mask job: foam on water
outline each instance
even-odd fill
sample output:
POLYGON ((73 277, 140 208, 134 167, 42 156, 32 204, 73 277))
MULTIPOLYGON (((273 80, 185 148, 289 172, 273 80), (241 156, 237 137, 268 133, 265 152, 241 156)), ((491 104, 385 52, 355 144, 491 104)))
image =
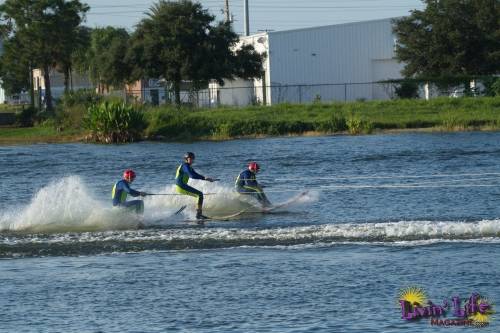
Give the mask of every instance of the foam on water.
POLYGON ((206 228, 194 228, 190 227, 178 228, 76 233, 24 235, 0 235, 0 257, 52 255, 83 255, 116 252, 158 251, 196 249, 232 248, 236 247, 309 248, 343 245, 404 246, 423 246, 441 243, 463 243, 500 244, 500 220, 484 220, 476 222, 455 222, 407 221, 382 223, 332 224, 314 226, 253 229, 212 227, 206 228))
MULTIPOLYGON (((103 201, 96 199, 96 197, 79 176, 68 176, 49 184, 38 191, 27 206, 17 207, 0 213, 0 231, 50 233, 80 231, 95 231, 128 229, 137 227, 140 223, 147 226, 157 226, 168 225, 173 219, 174 212, 184 205, 188 206, 183 214, 184 218, 194 219, 195 213, 196 199, 189 196, 172 195, 156 196, 148 196, 144 198, 146 208, 143 216, 138 216, 121 209, 111 208, 111 199, 103 201)), ((257 203, 250 197, 242 197, 233 191, 231 187, 200 181, 192 181, 191 184, 205 193, 211 193, 205 197, 204 210, 206 214, 225 215, 253 207, 257 203)), ((175 189, 173 185, 161 188, 151 189, 151 192, 166 194, 175 194, 175 189)), ((314 199, 314 194, 309 197, 301 198, 301 205, 314 199)))
MULTIPOLYGON (((175 185, 152 189, 151 192, 165 194, 171 194, 173 195, 155 196, 149 196, 144 198, 145 205, 144 220, 146 225, 160 225, 165 224, 172 220, 170 215, 183 206, 188 206, 183 215, 191 219, 195 218, 196 199, 192 197, 184 195, 176 195, 175 185), (165 209, 169 211, 165 215, 165 209)), ((246 200, 239 195, 231 188, 215 183, 208 183, 204 181, 194 180, 190 180, 189 184, 206 194, 204 200, 204 212, 208 214, 223 215, 230 214, 240 210, 251 208, 256 203, 249 198, 246 200)))
POLYGON ((140 222, 132 215, 124 216, 123 211, 113 209, 92 197, 89 190, 80 178, 76 176, 69 176, 49 184, 38 191, 27 206, 14 208, 5 212, 0 213, 0 231, 54 232, 93 230, 106 230, 116 228, 130 228, 140 222))

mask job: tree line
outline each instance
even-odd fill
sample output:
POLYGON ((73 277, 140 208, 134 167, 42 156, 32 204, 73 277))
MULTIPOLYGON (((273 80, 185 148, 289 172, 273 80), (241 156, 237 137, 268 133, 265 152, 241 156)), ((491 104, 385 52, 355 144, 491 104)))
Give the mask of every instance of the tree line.
POLYGON ((491 96, 500 94, 500 1, 496 0, 422 0, 426 7, 422 10, 413 10, 408 16, 395 20, 393 27, 393 31, 397 37, 396 54, 397 59, 405 65, 402 71, 404 78, 396 88, 396 92, 405 97, 417 97, 418 86, 423 83, 432 83, 440 89, 446 89, 462 85, 464 96, 473 96, 477 93, 470 84, 474 81, 480 81, 483 85, 485 94, 491 96))
MULTIPOLYGON (((3 52, 0 58, 0 76, 4 88, 9 94, 32 89, 32 68, 42 69, 46 87, 46 108, 52 110, 51 87, 49 73, 53 68, 64 74, 66 91, 70 89, 70 76, 73 70, 89 74, 94 84, 104 90, 110 86, 119 87, 142 78, 161 78, 170 83, 173 89, 176 104, 180 104, 180 87, 182 81, 190 81, 194 89, 205 87, 210 80, 215 80, 221 84, 227 79, 238 77, 247 79, 262 77, 262 63, 265 55, 258 54, 252 46, 246 45, 236 48, 238 37, 229 23, 215 21, 215 17, 198 3, 185 0, 172 2, 161 0, 154 4, 131 33, 122 28, 106 27, 92 29, 84 26, 85 16, 91 7, 77 0, 6 0, 0 6, 0 32, 3 42, 3 52)), ((500 74, 500 2, 496 0, 423 0, 426 9, 412 11, 410 15, 394 21, 394 32, 397 38, 396 57, 406 65, 402 73, 405 77, 415 79, 437 79, 500 74)))
POLYGON ((500 74, 500 1, 496 0, 424 0, 425 10, 413 10, 409 16, 396 20, 393 29, 398 41, 396 48, 396 54, 398 59, 405 64, 402 74, 406 77, 427 78, 440 78, 458 76, 470 76, 500 74))
POLYGON ((176 104, 180 104, 180 89, 182 81, 189 81, 195 89, 205 87, 211 79, 223 84, 225 79, 261 77, 264 55, 257 53, 251 45, 236 46, 239 39, 228 22, 215 22, 215 17, 198 3, 187 1, 170 2, 161 0, 154 4, 132 33, 122 28, 106 27, 92 29, 84 26, 85 16, 91 7, 77 0, 6 0, 0 7, 0 31, 3 42, 3 52, 0 58, 0 75, 4 89, 9 93, 32 90, 32 70, 37 68, 42 71, 45 83, 45 101, 47 110, 53 110, 53 105, 49 73, 55 69, 64 74, 65 91, 70 90, 70 76, 73 70, 88 74, 93 83, 102 90, 112 87, 119 87, 142 78, 161 78, 172 84, 176 104))

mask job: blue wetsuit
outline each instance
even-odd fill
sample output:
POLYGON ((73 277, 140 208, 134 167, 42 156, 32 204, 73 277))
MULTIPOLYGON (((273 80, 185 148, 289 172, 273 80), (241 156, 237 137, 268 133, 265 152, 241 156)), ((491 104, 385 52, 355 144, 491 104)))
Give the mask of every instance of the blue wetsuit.
POLYGON ((113 188, 112 193, 113 206, 133 208, 137 214, 142 214, 144 209, 144 204, 142 200, 138 200, 126 201, 127 195, 129 194, 134 197, 140 196, 141 192, 134 190, 130 187, 128 182, 122 179, 115 184, 113 188))
POLYGON ((203 193, 200 191, 188 185, 189 178, 194 179, 205 180, 206 178, 195 171, 188 163, 184 162, 177 169, 176 176, 175 181, 176 179, 176 190, 178 193, 193 196, 198 198, 198 204, 200 207, 203 203, 203 193))
POLYGON ((247 169, 240 173, 236 180, 235 187, 237 192, 241 194, 249 194, 253 196, 264 206, 271 206, 271 204, 262 190, 262 189, 257 182, 255 173, 254 173, 247 169))

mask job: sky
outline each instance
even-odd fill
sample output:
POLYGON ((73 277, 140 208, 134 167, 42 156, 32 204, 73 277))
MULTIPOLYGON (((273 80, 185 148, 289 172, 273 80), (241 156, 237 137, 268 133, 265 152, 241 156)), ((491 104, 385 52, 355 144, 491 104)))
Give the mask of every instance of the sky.
MULTIPOLYGON (((421 0, 249 0, 250 34, 268 30, 277 31, 361 21, 403 16, 408 15, 410 10, 425 8, 421 0)), ((85 24, 91 27, 111 25, 117 27, 123 27, 132 32, 135 25, 143 18, 155 0, 80 0, 88 4, 91 8, 87 15, 87 20, 85 24)), ((233 27, 237 33, 242 34, 244 29, 243 24, 243 0, 229 0, 230 11, 233 16, 233 27)), ((223 10, 226 0, 201 0, 197 1, 219 20, 224 20, 223 10)))

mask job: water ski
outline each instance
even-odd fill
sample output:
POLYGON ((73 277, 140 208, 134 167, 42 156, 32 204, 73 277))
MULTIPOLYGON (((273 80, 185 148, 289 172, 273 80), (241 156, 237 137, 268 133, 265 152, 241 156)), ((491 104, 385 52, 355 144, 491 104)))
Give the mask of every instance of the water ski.
POLYGON ((227 221, 235 218, 241 215, 247 211, 247 209, 244 210, 240 211, 239 211, 235 213, 227 215, 221 216, 205 216, 204 218, 185 221, 188 222, 195 222, 198 224, 203 224, 203 222, 208 221, 227 221))
POLYGON ((263 208, 259 211, 262 213, 270 213, 279 209, 287 207, 296 202, 308 194, 309 191, 304 191, 299 194, 284 202, 276 205, 270 206, 272 207, 263 208))

